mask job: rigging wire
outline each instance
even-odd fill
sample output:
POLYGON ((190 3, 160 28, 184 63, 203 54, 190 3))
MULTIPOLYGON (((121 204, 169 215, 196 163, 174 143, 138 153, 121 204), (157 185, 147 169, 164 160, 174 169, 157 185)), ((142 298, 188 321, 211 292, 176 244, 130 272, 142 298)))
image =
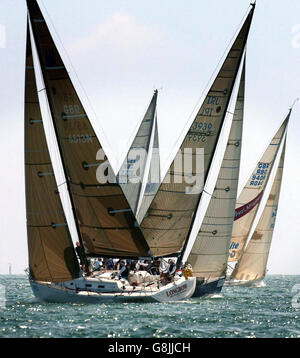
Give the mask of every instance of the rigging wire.
POLYGON ((291 111, 298 100, 299 102, 299 98, 296 98, 293 103, 291 107, 291 111))

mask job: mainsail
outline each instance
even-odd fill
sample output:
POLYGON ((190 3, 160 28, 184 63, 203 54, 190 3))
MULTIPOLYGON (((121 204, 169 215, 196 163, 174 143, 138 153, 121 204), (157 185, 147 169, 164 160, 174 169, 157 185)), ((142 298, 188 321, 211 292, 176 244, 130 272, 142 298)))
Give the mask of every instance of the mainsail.
POLYGON ((285 135, 290 115, 290 112, 287 117, 271 141, 267 148, 248 180, 237 200, 235 214, 231 243, 229 249, 229 255, 228 262, 238 261, 242 253, 251 229, 253 222, 254 221, 266 186, 268 182, 272 168, 280 146, 285 135))
POLYGON ((205 279, 223 277, 227 267, 228 252, 232 231, 235 208, 240 167, 241 147, 243 127, 244 111, 245 71, 245 57, 243 65, 236 105, 226 148, 216 184, 200 229, 187 260, 187 263, 191 264, 193 268, 193 275, 205 279))
POLYGON ((135 137, 131 146, 118 174, 118 181, 120 184, 131 208, 136 217, 138 217, 138 209, 141 205, 144 213, 147 209, 147 205, 149 193, 149 184, 151 183, 156 184, 151 181, 151 169, 153 172, 153 165, 157 166, 155 170, 158 175, 157 182, 159 185, 159 172, 160 168, 159 164, 158 145, 157 118, 156 109, 158 92, 156 90, 135 137), (144 194, 147 188, 146 197, 144 194), (151 182, 147 183, 149 179, 151 182))
POLYGON ((47 145, 41 113, 38 96, 30 38, 29 27, 27 24, 26 66, 25 73, 25 120, 24 127, 25 137, 24 141, 25 149, 25 179, 27 230, 30 274, 34 280, 56 282, 67 281, 79 277, 79 267, 64 213, 47 145))
POLYGON ((267 201, 260 219, 250 240, 231 276, 231 280, 244 280, 248 281, 257 280, 264 278, 272 240, 276 219, 280 193, 282 180, 282 176, 284 164, 286 140, 285 140, 284 145, 274 181, 267 201))
POLYGON ((27 5, 42 74, 61 159, 76 225, 77 233, 88 255, 95 256, 130 257, 149 256, 149 248, 130 208, 126 198, 118 184, 109 182, 101 183, 97 180, 98 169, 104 169, 100 165, 106 162, 104 155, 96 162, 97 154, 101 146, 92 126, 72 83, 64 64, 56 47, 36 0, 27 0, 27 5))
POLYGON ((222 127, 227 111, 233 88, 246 44, 254 10, 253 4, 218 74, 193 122, 186 135, 180 148, 180 152, 184 155, 185 161, 190 163, 190 170, 183 173, 182 168, 178 168, 178 160, 174 160, 169 169, 167 174, 150 206, 147 214, 141 223, 141 228, 149 246, 155 256, 171 255, 181 251, 186 240, 194 218, 194 214, 199 202, 203 185, 199 188, 193 180, 199 174, 205 181, 208 173, 222 127), (204 167, 202 172, 197 172, 197 165, 204 155, 204 167))

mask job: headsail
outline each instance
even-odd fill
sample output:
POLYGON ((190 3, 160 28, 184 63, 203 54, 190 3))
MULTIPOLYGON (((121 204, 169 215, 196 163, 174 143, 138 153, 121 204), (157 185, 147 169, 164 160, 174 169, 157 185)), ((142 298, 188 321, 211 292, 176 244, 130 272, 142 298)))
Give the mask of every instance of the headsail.
POLYGON ((265 206, 260 219, 250 240, 235 268, 231 276, 231 280, 244 280, 248 281, 257 280, 264 278, 272 240, 275 224, 279 200, 282 180, 282 176, 284 164, 286 140, 285 140, 275 179, 265 206))
POLYGON ((285 135, 290 115, 290 112, 287 117, 273 138, 248 180, 237 200, 235 214, 231 243, 229 249, 229 255, 228 262, 238 261, 242 253, 258 210, 260 202, 262 198, 264 190, 268 182, 273 165, 284 136, 285 135))
POLYGON ((63 167, 78 234, 87 254, 93 256, 132 257, 149 256, 149 248, 138 225, 119 184, 105 182, 104 184, 99 183, 96 176, 99 165, 105 162, 104 154, 102 158, 96 161, 96 157, 101 146, 92 126, 71 81, 67 71, 53 40, 36 0, 27 0, 28 9, 44 82, 63 167))
POLYGON ((155 117, 155 121, 153 131, 153 142, 148 152, 150 157, 148 171, 148 176, 147 181, 143 184, 145 185, 142 198, 141 199, 138 207, 137 218, 138 223, 141 223, 145 216, 158 190, 161 183, 160 166, 159 140, 158 134, 157 117, 155 117))
POLYGON ((158 177, 159 175, 159 160, 157 163, 157 157, 153 151, 154 147, 158 149, 157 122, 156 112, 157 96, 158 94, 156 90, 135 137, 131 146, 118 174, 118 180, 135 216, 138 217, 137 213, 141 201, 143 209, 147 206, 144 196, 145 188, 147 188, 147 182, 151 173, 151 165, 158 165, 158 177))
POLYGON ((241 148, 244 113, 245 72, 245 58, 244 60, 237 99, 226 149, 214 190, 200 229, 187 260, 187 263, 191 264, 193 268, 193 275, 197 277, 201 277, 205 279, 222 277, 225 273, 227 266, 228 252, 232 231, 235 208, 240 167, 241 148))
POLYGON ((25 137, 24 143, 25 147, 25 179, 27 230, 29 259, 29 267, 32 278, 38 281, 45 281, 56 282, 67 281, 79 277, 79 267, 64 213, 50 157, 45 135, 39 102, 36 83, 30 38, 29 27, 27 24, 26 66, 25 73, 25 123, 24 127, 25 137))
POLYGON ((190 160, 192 170, 184 173, 177 167, 178 162, 175 158, 166 176, 150 206, 147 214, 140 225, 149 246, 155 256, 170 255, 181 251, 186 240, 194 217, 194 213, 201 196, 202 184, 200 188, 191 184, 191 177, 195 179, 197 164, 204 154, 204 172, 199 174, 206 180, 207 176, 226 114, 233 88, 243 55, 249 32, 254 10, 253 5, 224 62, 197 115, 184 139, 180 149, 185 156, 185 162, 190 160), (195 194, 187 194, 191 188, 197 189, 195 194), (196 149, 203 149, 204 153, 196 153, 196 149), (191 151, 184 153, 185 148, 191 151))

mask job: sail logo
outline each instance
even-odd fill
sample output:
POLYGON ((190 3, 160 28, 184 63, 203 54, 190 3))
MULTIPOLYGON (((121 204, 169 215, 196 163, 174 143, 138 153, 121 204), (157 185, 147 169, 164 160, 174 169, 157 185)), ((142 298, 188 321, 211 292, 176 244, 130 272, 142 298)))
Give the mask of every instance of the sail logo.
POLYGON ((255 198, 246 204, 240 207, 235 210, 235 214, 234 221, 238 220, 239 219, 250 212, 256 205, 258 205, 261 200, 263 193, 263 191, 261 191, 255 198))
POLYGON ((6 48, 6 29, 4 25, 0 24, 0 48, 6 48))
POLYGON ((300 48, 300 24, 295 24, 292 29, 292 33, 295 35, 292 37, 292 47, 296 49, 300 48))

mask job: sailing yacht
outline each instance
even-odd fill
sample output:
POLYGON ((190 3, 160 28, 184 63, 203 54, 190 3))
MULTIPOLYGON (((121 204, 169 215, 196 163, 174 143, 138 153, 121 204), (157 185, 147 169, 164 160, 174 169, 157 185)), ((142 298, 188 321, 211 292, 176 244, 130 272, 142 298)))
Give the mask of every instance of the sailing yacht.
POLYGON ((245 186, 240 195, 237 204, 232 238, 229 250, 228 267, 227 278, 226 285, 254 285, 260 283, 265 278, 267 262, 272 240, 279 200, 284 162, 287 130, 292 108, 289 112, 280 128, 275 135, 245 186), (274 167, 276 160, 280 154, 281 149, 281 155, 280 160, 272 187, 258 223, 255 228, 253 226, 263 199, 266 195, 265 190, 272 173, 275 169, 274 167), (252 231, 253 231, 249 241, 248 239, 252 231))
POLYGON ((284 163, 286 140, 285 138, 284 146, 274 182, 267 201, 260 219, 250 240, 235 268, 231 276, 231 280, 236 284, 241 285, 253 286, 262 283, 265 277, 267 269, 267 264, 274 230, 278 207, 284 163))
MULTIPOLYGON (((178 269, 181 263, 191 264, 193 268, 193 274, 197 280, 197 287, 194 293, 193 298, 220 292, 224 283, 227 263, 229 244, 231 237, 238 182, 242 134, 244 102, 245 70, 246 55, 245 50, 255 5, 253 4, 232 45, 206 97, 181 146, 182 151, 191 146, 195 149, 204 149, 205 155, 205 161, 204 176, 208 176, 209 171, 213 168, 212 159, 219 143, 225 140, 222 133, 230 101, 234 101, 233 88, 239 84, 237 101, 226 150, 215 189, 211 197, 210 204, 201 227, 197 221, 198 213, 202 197, 207 194, 201 190, 195 194, 187 194, 183 186, 188 184, 178 184, 178 179, 181 174, 176 168, 175 158, 166 176, 171 182, 164 181, 160 186, 156 186, 154 191, 157 195, 149 198, 148 202, 137 215, 143 232, 149 246, 156 256, 169 256, 178 257, 177 263, 178 269), (198 233, 195 238, 194 231, 198 233)), ((139 140, 140 132, 149 137, 149 129, 142 131, 143 121, 132 146, 135 147, 135 141, 139 140)), ((195 165, 196 155, 192 153, 192 160, 195 165)))
POLYGON ((95 277, 88 276, 80 269, 73 245, 69 228, 62 205, 59 191, 62 186, 57 184, 45 134, 35 77, 36 69, 32 54, 32 44, 35 44, 42 79, 54 130, 55 138, 72 212, 78 238, 86 256, 91 257, 109 257, 131 259, 142 257, 151 258, 152 253, 146 241, 119 183, 106 182, 101 185, 97 179, 97 170, 100 164, 107 162, 105 158, 97 162, 97 153, 101 146, 78 96, 50 33, 36 0, 27 0, 28 15, 25 80, 25 176, 27 229, 29 260, 29 278, 32 289, 36 297, 46 302, 86 302, 161 301, 174 301, 189 298, 195 289, 195 278, 178 277, 173 281, 164 285, 154 277, 148 277, 137 283, 113 277, 108 273, 95 277))

